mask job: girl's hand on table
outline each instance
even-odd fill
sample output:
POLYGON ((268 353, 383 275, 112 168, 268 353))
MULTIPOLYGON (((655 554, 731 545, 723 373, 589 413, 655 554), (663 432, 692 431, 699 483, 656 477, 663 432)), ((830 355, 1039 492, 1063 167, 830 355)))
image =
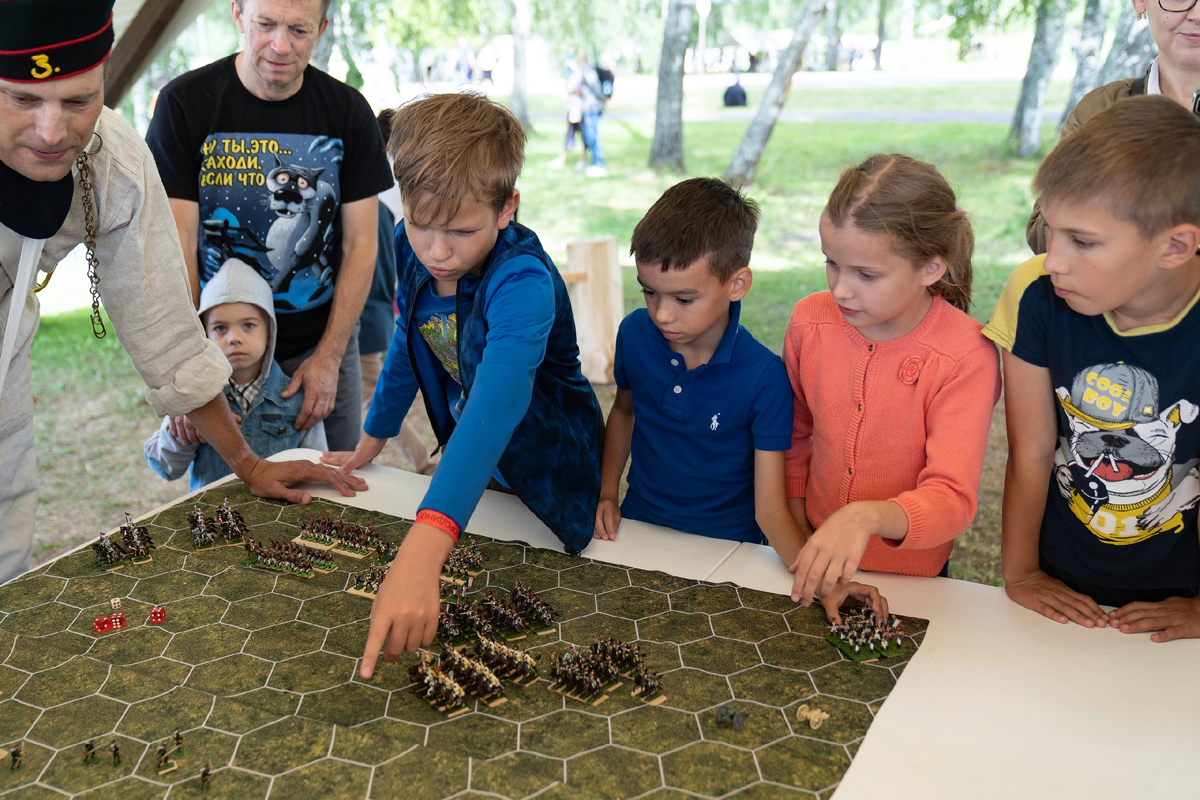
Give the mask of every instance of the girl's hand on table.
POLYGON ((440 607, 440 573, 454 541, 445 533, 432 525, 415 523, 401 545, 372 605, 369 631, 360 672, 362 679, 370 680, 382 649, 383 661, 390 663, 397 660, 403 652, 415 652, 419 647, 431 644, 436 634, 440 607))
POLYGON ((850 504, 837 510, 809 537, 789 571, 795 574, 791 598, 806 607, 810 606, 814 597, 833 596, 839 584, 848 584, 857 569, 860 560, 874 531, 872 526, 862 519, 856 504, 850 504))
POLYGON ((852 581, 847 583, 839 583, 833 593, 820 597, 828 621, 832 624, 841 624, 840 607, 846 605, 871 609, 877 621, 886 621, 890 615, 887 601, 874 586, 852 581))
POLYGON ((354 451, 324 451, 320 459, 321 463, 336 467, 342 472, 348 474, 359 467, 371 462, 381 453, 388 439, 383 438, 377 438, 364 433, 354 451))
POLYGON ((1062 582, 1051 577, 1039 569, 1024 579, 1006 583, 1005 591, 1011 600, 1062 624, 1072 621, 1085 627, 1107 627, 1110 623, 1110 618, 1090 596, 1073 591, 1062 582))
POLYGON ((1133 602, 1113 611, 1109 615, 1110 623, 1124 633, 1136 633, 1155 631, 1150 638, 1155 642, 1163 642, 1183 638, 1200 638, 1200 598, 1175 597, 1159 602, 1133 602))

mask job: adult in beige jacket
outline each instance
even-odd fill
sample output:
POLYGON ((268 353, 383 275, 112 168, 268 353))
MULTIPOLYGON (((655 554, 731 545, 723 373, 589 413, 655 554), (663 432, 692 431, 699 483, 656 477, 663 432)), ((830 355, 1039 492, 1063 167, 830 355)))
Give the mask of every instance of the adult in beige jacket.
MULTIPOLYGON (((231 371, 227 360, 205 336, 190 301, 186 268, 169 204, 150 154, 136 131, 103 104, 103 67, 113 42, 111 0, 3 0, 0 9, 0 584, 29 568, 37 495, 30 346, 38 325, 39 306, 33 288, 39 273, 49 273, 70 250, 86 240, 85 179, 92 217, 99 292, 115 332, 147 386, 147 401, 158 415, 185 414, 256 494, 307 503, 309 494, 290 487, 303 481, 330 482, 345 495, 366 487, 360 480, 308 462, 269 463, 253 455, 242 437, 222 392, 231 371)), ((102 326, 97 312, 93 326, 102 326)))
MULTIPOLYGON (((1195 94, 1200 88, 1200 8, 1195 0, 1131 0, 1138 17, 1147 17, 1152 37, 1159 49, 1159 55, 1144 76, 1113 82, 1102 86, 1085 95, 1069 115, 1060 132, 1060 140, 1113 104, 1132 96, 1161 94, 1172 98, 1189 109, 1195 108, 1195 94)), ((1027 226, 1027 241, 1035 254, 1046 253, 1048 228, 1041 215, 1040 204, 1036 202, 1027 226)))

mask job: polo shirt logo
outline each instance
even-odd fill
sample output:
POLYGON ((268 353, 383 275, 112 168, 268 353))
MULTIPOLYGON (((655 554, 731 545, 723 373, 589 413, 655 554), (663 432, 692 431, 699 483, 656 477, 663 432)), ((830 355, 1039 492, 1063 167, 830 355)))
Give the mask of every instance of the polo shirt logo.
POLYGON ((710 429, 714 431, 718 429, 719 425, 718 417, 720 416, 720 412, 719 414, 714 415, 711 420, 710 429))

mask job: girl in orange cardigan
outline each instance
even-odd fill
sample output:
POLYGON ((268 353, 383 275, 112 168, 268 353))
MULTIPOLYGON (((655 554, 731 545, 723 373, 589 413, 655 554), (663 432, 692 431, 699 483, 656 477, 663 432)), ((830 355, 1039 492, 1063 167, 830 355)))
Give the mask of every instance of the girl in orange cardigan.
POLYGON ((792 600, 808 605, 816 594, 832 610, 847 598, 849 580, 857 569, 923 576, 945 575, 953 541, 973 520, 991 413, 1001 389, 997 348, 981 334, 981 324, 968 316, 974 238, 966 213, 957 208, 953 190, 934 166, 900 155, 876 155, 843 173, 821 217, 820 232, 830 290, 798 301, 785 336, 784 358, 795 393, 793 444, 786 461, 789 504, 807 539, 791 568, 795 575, 792 600))

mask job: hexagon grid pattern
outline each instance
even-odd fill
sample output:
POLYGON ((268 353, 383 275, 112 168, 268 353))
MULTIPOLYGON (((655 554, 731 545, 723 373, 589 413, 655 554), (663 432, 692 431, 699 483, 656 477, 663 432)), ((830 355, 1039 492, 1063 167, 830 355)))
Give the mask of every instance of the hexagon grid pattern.
MULTIPOLYGON (((25 798, 80 795, 90 798, 437 798, 466 796, 571 798, 700 797, 783 798, 830 797, 904 666, 903 659, 874 664, 853 664, 822 638, 826 628, 822 610, 798 608, 786 597, 608 565, 555 552, 478 537, 487 571, 474 588, 510 588, 518 578, 538 591, 559 613, 558 631, 517 642, 537 654, 609 635, 640 644, 650 668, 662 673, 666 703, 652 708, 631 697, 628 684, 595 708, 549 691, 545 680, 530 687, 506 686, 507 703, 446 719, 412 692, 407 675, 415 655, 385 666, 367 683, 356 675, 368 628, 370 601, 343 592, 356 561, 338 555, 339 571, 307 580, 241 566, 239 546, 193 552, 184 514, 194 505, 190 500, 158 513, 148 525, 158 547, 151 562, 104 574, 94 564, 90 549, 64 557, 0 589, 0 747, 25 740, 24 764, 15 771, 0 763, 0 795, 25 798), (178 727, 186 738, 176 771, 159 776, 155 750, 178 727), (91 621, 121 597, 129 625, 122 631, 94 634, 91 621), (716 709, 724 705, 749 714, 741 731, 717 723, 716 709), (796 719, 802 702, 831 714, 817 731, 796 719), (83 742, 95 738, 100 760, 83 764, 83 742), (206 761, 212 764, 212 786, 202 792, 198 776, 206 761), (166 605, 164 624, 146 624, 154 604, 166 605), (108 747, 117 741, 123 763, 113 766, 108 747)), ((227 497, 260 538, 292 539, 298 516, 323 511, 374 526, 386 539, 400 541, 410 522, 319 500, 307 509, 255 498, 240 484, 229 484, 197 498, 208 515, 227 497)), ((908 618, 900 628, 914 650, 923 637, 926 621, 908 618)))

